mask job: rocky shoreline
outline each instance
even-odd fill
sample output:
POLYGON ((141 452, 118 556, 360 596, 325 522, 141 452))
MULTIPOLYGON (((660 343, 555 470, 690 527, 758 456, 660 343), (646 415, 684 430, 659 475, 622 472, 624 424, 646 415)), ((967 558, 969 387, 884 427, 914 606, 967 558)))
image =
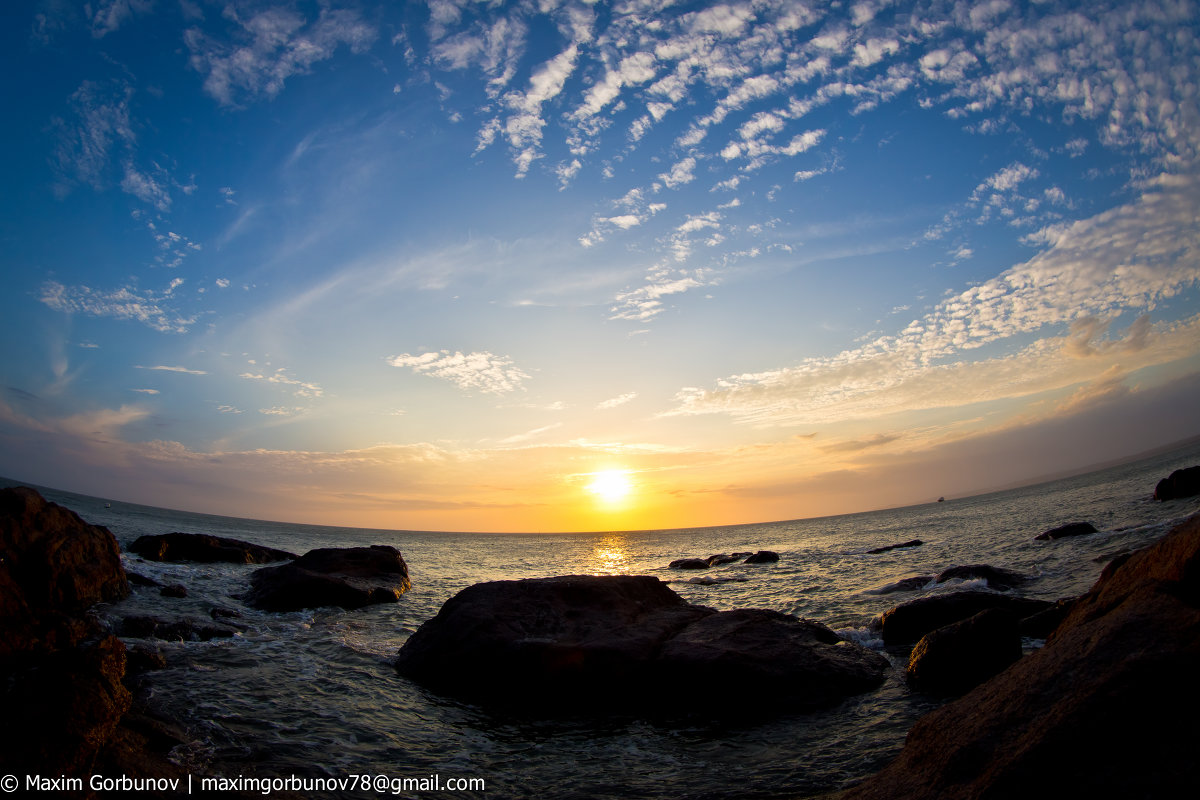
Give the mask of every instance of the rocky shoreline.
MULTIPOLYGON (((1191 725, 1190 678, 1200 663, 1200 514, 1147 548, 1115 558, 1087 594, 1052 603, 1012 595, 1025 576, 977 563, 907 579, 871 593, 909 592, 952 579, 985 580, 993 591, 959 591, 897 604, 873 623, 892 658, 905 659, 911 690, 950 701, 916 723, 896 761, 838 797, 1007 797, 1030 785, 1055 787, 1053 793, 1110 795, 1113 786, 1132 796, 1163 796, 1198 779, 1186 738, 1173 734, 1179 714, 1191 725), (1044 647, 1022 656, 1021 636, 1047 639, 1044 647)), ((755 687, 733 713, 773 714, 826 706, 877 687, 891 667, 879 653, 846 641, 817 623, 767 610, 719 611, 687 603, 655 577, 565 576, 475 584, 450 600, 408 640, 395 659, 398 672, 432 690, 511 714, 717 714, 707 699, 737 686, 755 687)), ((23 488, 0 490, 0 682, 9 725, 0 726, 0 773, 24 772, 31 765, 48 774, 72 776, 103 772, 160 779, 185 773, 169 756, 187 735, 148 707, 140 689, 146 672, 163 666, 152 639, 200 640, 239 633, 237 610, 213 608, 209 618, 120 616, 120 600, 145 579, 125 572, 113 534, 23 488), (112 603, 117 622, 106 626, 92 606, 112 603)), ((245 602, 266 611, 398 601, 410 585, 407 566, 396 549, 382 546, 312 551, 302 557, 233 540, 178 533, 145 542, 143 558, 258 565, 249 574, 245 602)), ((709 571, 746 558, 749 552, 698 559, 709 571)), ((1089 533, 1079 524, 1047 540, 1089 533)), ((876 554, 920 544, 914 540, 869 551, 876 554)), ((186 587, 161 586, 164 597, 183 596, 186 587)))

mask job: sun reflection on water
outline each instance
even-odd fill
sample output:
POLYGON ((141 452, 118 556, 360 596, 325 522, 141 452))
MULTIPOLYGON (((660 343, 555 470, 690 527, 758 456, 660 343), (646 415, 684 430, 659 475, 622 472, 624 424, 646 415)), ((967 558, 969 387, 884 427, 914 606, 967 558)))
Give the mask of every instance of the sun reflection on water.
POLYGON ((592 574, 626 574, 629 568, 629 558, 626 539, 623 535, 610 535, 598 541, 593 548, 590 561, 591 570, 592 574))

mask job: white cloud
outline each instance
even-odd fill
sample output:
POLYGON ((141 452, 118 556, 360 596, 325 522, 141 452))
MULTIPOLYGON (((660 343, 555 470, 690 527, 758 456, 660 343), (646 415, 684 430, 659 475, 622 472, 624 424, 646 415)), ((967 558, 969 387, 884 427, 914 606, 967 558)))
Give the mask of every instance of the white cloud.
POLYGON ((156 389, 139 388, 130 390, 137 393, 141 393, 149 395, 156 395, 160 393, 160 391, 156 389))
POLYGON ((158 365, 154 366, 144 366, 138 365, 134 368, 153 371, 162 371, 186 374, 195 375, 204 375, 208 374, 205 370, 197 370, 179 366, 158 365))
POLYGON ((311 399, 323 396, 324 392, 323 388, 317 383, 301 381, 289 376, 285 368, 277 368, 275 372, 269 374, 245 372, 238 376, 244 379, 262 381, 268 383, 292 387, 294 395, 298 397, 311 399))
POLYGON ((635 399, 639 393, 635 391, 631 391, 606 400, 601 402, 596 405, 596 410, 605 410, 617 407, 625 404, 635 399))
POLYGON ((40 301, 51 308, 66 313, 84 313, 92 316, 136 320, 160 332, 185 333, 197 318, 183 316, 165 303, 172 298, 174 290, 182 283, 182 279, 175 279, 162 292, 140 291, 134 287, 127 287, 112 291, 98 291, 86 286, 69 287, 55 281, 48 281, 42 285, 40 301))
POLYGON ((521 384, 531 376, 514 366, 512 359, 485 351, 468 353, 444 351, 427 352, 420 355, 402 354, 389 357, 385 360, 392 366, 410 368, 415 373, 428 375, 452 382, 464 391, 474 389, 491 394, 503 394, 524 388, 521 384))
POLYGON ((216 38, 196 27, 185 30, 184 40, 190 52, 190 65, 204 76, 204 90, 223 105, 236 106, 242 101, 277 95, 291 76, 308 73, 314 64, 331 58, 339 46, 346 45, 354 52, 365 52, 378 33, 353 10, 322 8, 316 20, 311 23, 298 13, 284 8, 268 8, 243 15, 233 6, 226 6, 223 17, 232 23, 232 41, 216 38))
POLYGON ((674 164, 669 172, 660 174, 659 177, 668 188, 672 188, 689 183, 695 179, 694 170, 697 163, 695 157, 687 157, 674 164))

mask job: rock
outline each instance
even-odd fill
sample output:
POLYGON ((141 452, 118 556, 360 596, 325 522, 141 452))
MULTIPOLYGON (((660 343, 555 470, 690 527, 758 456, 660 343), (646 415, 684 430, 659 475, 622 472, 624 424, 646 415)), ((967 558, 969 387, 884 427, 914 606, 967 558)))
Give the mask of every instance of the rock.
POLYGON ((1035 537, 1035 540, 1050 540, 1097 533, 1098 531, 1091 523, 1085 522, 1078 522, 1061 526, 1044 532, 1035 537))
POLYGON ((1161 480, 1157 485, 1154 494, 1155 500, 1164 501, 1178 499, 1200 494, 1200 465, 1173 471, 1170 476, 1161 480))
POLYGON ((930 575, 923 575, 909 577, 873 590, 868 590, 864 593, 878 595, 887 594, 899 591, 915 591, 925 588, 930 582, 934 580, 934 576, 930 575))
POLYGON ((162 584, 153 579, 135 572, 126 571, 128 581, 131 586, 148 587, 161 587, 162 584))
POLYGON ((949 568, 938 574, 935 579, 939 583, 943 583, 949 580, 956 579, 964 580, 981 579, 986 580, 990 588, 1001 590, 1009 589, 1024 583, 1027 579, 1022 575, 1012 571, 993 567, 989 565, 966 565, 949 568))
POLYGON ((219 562, 255 564, 296 559, 295 554, 234 539, 203 534, 174 533, 141 536, 128 548, 147 560, 176 562, 187 561, 208 563, 219 562))
POLYGON ((1200 673, 1200 517, 1190 518, 1158 542, 1107 568, 1041 648, 962 697, 926 715, 914 725, 898 758, 877 774, 840 795, 843 800, 948 800, 952 798, 1061 797, 1128 797, 1161 798, 1187 796, 1200 782, 1200 760, 1195 759, 1195 737, 1183 731, 1200 713, 1200 693, 1195 692, 1195 676, 1200 673))
POLYGON ((403 675, 442 692, 478 702, 552 714, 592 710, 658 711, 691 707, 721 685, 749 685, 774 691, 773 705, 825 703, 882 682, 887 660, 859 646, 842 642, 824 626, 768 611, 721 612, 689 604, 656 578, 647 576, 567 576, 475 584, 453 597, 409 639, 397 655, 396 668, 403 675))
POLYGON ((86 774, 129 706, 132 698, 122 683, 125 666, 125 647, 118 638, 104 633, 85 610, 94 603, 116 601, 129 594, 129 585, 121 565, 116 540, 107 529, 84 522, 75 513, 43 499, 36 491, 25 487, 0 490, 0 701, 3 723, 0 727, 0 774, 17 774, 32 770, 53 776, 86 774))
POLYGON ((215 607, 210 610, 209 614, 212 619, 218 621, 224 619, 240 619, 242 615, 237 610, 219 607, 215 607))
POLYGON ((187 597, 187 588, 180 584, 174 584, 170 585, 162 586, 160 590, 160 595, 164 597, 175 598, 183 598, 187 597))
POLYGON ((897 549, 916 547, 924 544, 923 540, 915 539, 906 542, 880 547, 866 551, 867 554, 879 554, 897 549))
POLYGON ((946 695, 961 694, 1000 672, 1021 657, 1022 650, 1017 618, 1010 612, 997 609, 988 609, 966 619, 937 629, 921 638, 911 653, 906 672, 907 681, 912 688, 925 693, 946 695))
POLYGON ((709 567, 714 567, 736 562, 740 560, 739 556, 727 554, 720 554, 718 555, 710 555, 705 561, 709 567))
POLYGON ((765 550, 761 550, 746 558, 744 564, 754 564, 773 563, 779 561, 779 556, 776 552, 765 550))
POLYGON ((139 643, 132 646, 126 645, 126 656, 125 681, 128 686, 131 679, 148 672, 164 669, 167 665, 167 660, 158 648, 144 643, 139 643))
POLYGON ((1046 601, 1004 595, 983 591, 962 591, 949 594, 920 598, 893 608, 883 614, 878 622, 885 645, 897 645, 916 642, 927 634, 939 628, 967 618, 987 609, 994 608, 1007 610, 1022 619, 1049 608, 1052 604, 1046 601))
POLYGON ((145 615, 132 615, 122 619, 116 628, 119 635, 131 638, 147 639, 151 638, 169 641, 208 641, 214 638, 228 638, 237 634, 240 629, 228 624, 191 617, 177 617, 168 619, 145 615))
POLYGON ((396 548, 384 545, 375 545, 368 547, 340 548, 325 548, 310 551, 291 563, 257 570, 251 575, 251 589, 244 598, 251 606, 268 611, 288 611, 329 606, 356 609, 371 604, 396 602, 411 586, 405 562, 396 548))
POLYGON ((707 560, 698 558, 685 558, 672 561, 668 566, 669 569, 682 569, 686 570, 699 569, 708 569, 709 567, 707 560))
POLYGON ((665 642, 655 664, 659 686, 690 697, 705 697, 717 687, 753 686, 755 693, 792 708, 814 708, 834 704, 848 696, 872 689, 882 683, 889 666, 886 657, 841 640, 832 630, 820 624, 770 610, 743 609, 721 612, 698 619, 665 642))
POLYGON ((1048 638, 1070 612, 1079 598, 1068 598, 1059 600, 1048 608, 1020 620, 1019 628, 1021 636, 1030 638, 1043 639, 1048 638))

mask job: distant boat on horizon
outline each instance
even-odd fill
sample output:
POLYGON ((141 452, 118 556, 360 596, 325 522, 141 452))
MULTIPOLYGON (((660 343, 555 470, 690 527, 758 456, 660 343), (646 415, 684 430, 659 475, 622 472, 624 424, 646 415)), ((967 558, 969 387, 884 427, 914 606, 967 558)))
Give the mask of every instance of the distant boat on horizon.
POLYGON ((945 498, 946 497, 942 496, 938 498, 937 502, 942 503, 940 502, 945 502, 945 498))

